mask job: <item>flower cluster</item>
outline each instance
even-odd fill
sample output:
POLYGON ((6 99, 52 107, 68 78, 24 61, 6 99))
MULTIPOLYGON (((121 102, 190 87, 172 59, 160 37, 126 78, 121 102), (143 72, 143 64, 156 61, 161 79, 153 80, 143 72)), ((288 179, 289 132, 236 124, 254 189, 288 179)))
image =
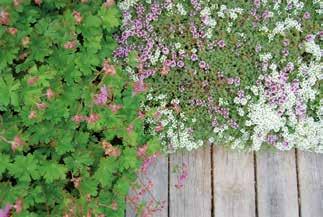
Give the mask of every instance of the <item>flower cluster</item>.
POLYGON ((249 1, 167 0, 145 1, 124 0, 118 3, 123 15, 122 33, 117 36, 118 46, 114 53, 115 58, 127 64, 127 70, 132 78, 140 84, 141 90, 150 89, 143 106, 144 111, 151 115, 146 118, 149 131, 155 135, 159 135, 168 151, 180 148, 194 149, 205 143, 224 143, 235 149, 259 150, 263 146, 287 150, 294 147, 323 153, 322 92, 322 50, 320 46, 323 36, 319 21, 322 14, 319 1, 288 0, 284 1, 265 1, 259 0, 249 1), (137 65, 131 63, 135 56, 137 65))

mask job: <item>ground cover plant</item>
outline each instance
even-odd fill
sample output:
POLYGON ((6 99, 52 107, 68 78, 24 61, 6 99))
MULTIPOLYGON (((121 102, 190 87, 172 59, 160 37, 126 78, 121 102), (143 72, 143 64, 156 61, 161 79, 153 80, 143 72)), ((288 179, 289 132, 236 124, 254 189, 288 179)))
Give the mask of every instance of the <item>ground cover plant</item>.
POLYGON ((122 33, 117 37, 118 47, 114 53, 114 57, 124 64, 128 73, 136 83, 138 91, 148 90, 143 109, 151 114, 146 120, 147 132, 159 136, 167 150, 175 150, 181 148, 192 150, 206 143, 223 144, 233 149, 244 150, 258 150, 262 148, 274 148, 282 150, 288 150, 295 147, 300 149, 323 152, 322 93, 322 41, 323 37, 322 24, 322 11, 319 1, 282 0, 211 0, 149 0, 145 1, 125 0, 118 2, 123 14, 122 33))
POLYGON ((125 198, 132 182, 136 180, 136 174, 143 162, 158 150, 158 143, 143 132, 142 113, 138 114, 140 102, 143 96, 134 90, 132 82, 119 66, 112 62, 112 53, 117 45, 113 37, 120 23, 120 13, 113 1, 32 0, 0 0, 0 163, 0 217, 19 216, 31 217, 58 216, 63 217, 86 216, 123 216, 125 208, 125 198))

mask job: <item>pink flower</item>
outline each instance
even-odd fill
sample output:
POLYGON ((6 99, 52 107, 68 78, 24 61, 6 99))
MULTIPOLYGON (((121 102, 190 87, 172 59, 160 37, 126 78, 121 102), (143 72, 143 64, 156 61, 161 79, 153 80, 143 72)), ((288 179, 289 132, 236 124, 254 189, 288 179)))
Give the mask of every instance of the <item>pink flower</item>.
POLYGON ((14 152, 20 147, 24 145, 25 143, 19 136, 15 136, 14 140, 11 142, 11 148, 13 152, 14 150, 14 152))
POLYGON ((95 95, 95 104, 98 105, 103 105, 107 102, 108 98, 108 91, 106 86, 105 85, 100 88, 100 92, 99 93, 95 95))
POLYGON ((79 24, 81 23, 83 18, 82 19, 81 13, 77 11, 73 11, 73 16, 76 23, 79 24))
POLYGON ((79 123, 82 121, 83 121, 87 118, 82 115, 76 115, 72 118, 73 122, 74 122, 78 124, 79 123))
POLYGON ((22 211, 23 207, 23 201, 20 197, 19 199, 17 199, 15 204, 14 207, 16 211, 17 215, 18 214, 22 211))
POLYGON ((90 116, 86 118, 86 121, 89 123, 94 123, 98 121, 99 119, 100 121, 100 116, 98 114, 94 113, 93 113, 91 114, 90 115, 90 116))
POLYGON ((184 183, 188 177, 188 168, 186 164, 184 162, 183 165, 181 174, 178 179, 177 184, 175 184, 175 187, 179 189, 183 187, 184 185, 184 183))
POLYGON ((36 105, 39 110, 43 110, 47 108, 47 104, 43 103, 36 103, 36 105))
POLYGON ((146 91, 147 87, 147 86, 144 82, 143 80, 140 80, 136 82, 135 83, 133 87, 134 91, 135 94, 140 93, 146 91))
POLYGON ((104 60, 102 67, 104 69, 102 69, 105 74, 108 75, 112 75, 112 76, 116 74, 116 70, 114 66, 110 64, 111 63, 107 60, 104 60))
POLYGON ((145 159, 140 169, 141 172, 145 174, 146 174, 149 167, 156 161, 158 154, 155 154, 145 159))
POLYGON ((161 132, 164 128, 161 123, 159 125, 155 127, 155 132, 161 132))
POLYGON ((71 40, 73 41, 69 41, 64 44, 64 48, 67 49, 75 49, 77 45, 77 41, 75 40, 71 40))
POLYGON ((118 112, 123 106, 121 105, 115 104, 111 104, 108 106, 110 110, 114 113, 118 112))

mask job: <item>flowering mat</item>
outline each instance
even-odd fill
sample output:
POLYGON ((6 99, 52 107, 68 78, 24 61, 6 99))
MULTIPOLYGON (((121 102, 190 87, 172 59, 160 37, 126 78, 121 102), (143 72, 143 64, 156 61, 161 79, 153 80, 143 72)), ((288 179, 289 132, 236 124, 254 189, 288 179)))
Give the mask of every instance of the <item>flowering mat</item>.
MULTIPOLYGON (((287 150, 294 148, 323 153, 322 51, 320 47, 323 38, 322 23, 322 11, 319 1, 279 0, 154 0, 125 0, 116 2, 112 0, 0 0, 0 209, 0 217, 19 216, 25 217, 62 216, 67 217, 82 216, 117 217, 124 215, 129 189, 140 189, 144 192, 151 188, 151 183, 135 183, 138 172, 144 175, 148 167, 161 152, 173 152, 179 149, 191 150, 207 144, 221 144, 231 149, 248 151, 264 149, 287 150)), ((138 216, 147 217, 157 210, 162 209, 163 204, 143 204, 132 198, 138 216)), ((179 166, 180 180, 184 180, 187 175, 184 164, 179 166)))

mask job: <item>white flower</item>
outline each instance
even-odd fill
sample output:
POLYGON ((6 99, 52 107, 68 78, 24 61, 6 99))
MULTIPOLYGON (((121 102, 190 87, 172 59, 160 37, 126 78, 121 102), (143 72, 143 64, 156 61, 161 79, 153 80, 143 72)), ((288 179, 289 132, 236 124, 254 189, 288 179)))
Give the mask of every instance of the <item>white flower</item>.
POLYGON ((314 57, 315 55, 316 61, 320 61, 321 57, 321 53, 322 53, 319 45, 317 44, 315 44, 314 40, 313 40, 309 42, 305 42, 304 44, 305 46, 305 50, 307 53, 311 53, 314 57))
POLYGON ((181 15, 186 16, 187 14, 187 13, 184 8, 184 7, 181 3, 177 3, 177 5, 176 6, 178 11, 181 15))

